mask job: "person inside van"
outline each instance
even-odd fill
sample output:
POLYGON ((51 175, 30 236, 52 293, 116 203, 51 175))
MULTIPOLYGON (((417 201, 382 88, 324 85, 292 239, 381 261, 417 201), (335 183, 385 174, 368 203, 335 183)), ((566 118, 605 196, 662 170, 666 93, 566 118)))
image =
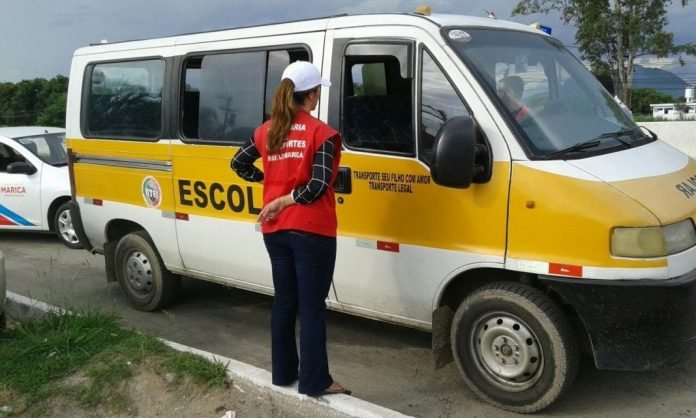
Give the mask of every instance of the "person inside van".
POLYGON ((329 373, 326 339, 325 303, 333 277, 336 254, 337 221, 333 186, 339 166, 341 143, 340 135, 331 127, 310 115, 318 103, 321 86, 330 86, 330 82, 322 78, 318 69, 311 62, 297 61, 286 67, 273 99, 271 118, 255 130, 253 136, 236 153, 231 164, 237 175, 248 181, 264 182, 263 194, 264 206, 258 218, 271 262, 275 293, 272 310, 271 330, 272 336, 272 381, 274 385, 287 386, 299 379, 298 392, 311 396, 351 392, 335 382, 329 373), (295 334, 295 325, 298 312, 300 316, 300 341, 299 360, 295 334), (258 158, 262 158, 263 172, 253 165, 258 158))
POLYGON ((528 116, 529 110, 521 101, 524 89, 524 82, 521 77, 512 75, 502 78, 498 83, 498 93, 499 97, 516 121, 522 121, 528 116))

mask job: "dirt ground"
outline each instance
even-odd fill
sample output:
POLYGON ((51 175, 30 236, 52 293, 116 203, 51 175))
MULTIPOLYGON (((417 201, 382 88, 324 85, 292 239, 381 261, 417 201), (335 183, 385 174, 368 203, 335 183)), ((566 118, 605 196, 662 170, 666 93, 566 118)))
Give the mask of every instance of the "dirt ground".
MULTIPOLYGON (((225 388, 208 388, 203 385, 193 382, 190 378, 175 376, 171 374, 161 375, 142 366, 136 366, 131 377, 120 383, 118 387, 112 389, 99 406, 86 409, 78 404, 77 400, 68 395, 51 398, 40 404, 31 406, 19 414, 9 416, 28 417, 44 416, 85 418, 98 417, 225 417, 228 411, 232 411, 231 416, 236 418, 295 417, 344 417, 332 411, 327 411, 312 403, 261 390, 244 382, 228 382, 225 388)), ((73 388, 81 384, 89 383, 86 378, 78 374, 62 381, 62 385, 73 388)))

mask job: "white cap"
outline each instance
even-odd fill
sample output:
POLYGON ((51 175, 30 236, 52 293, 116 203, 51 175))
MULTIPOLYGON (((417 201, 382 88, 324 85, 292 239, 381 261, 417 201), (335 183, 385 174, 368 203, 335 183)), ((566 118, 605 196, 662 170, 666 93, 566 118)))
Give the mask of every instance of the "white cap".
POLYGON ((322 78, 319 70, 312 63, 305 61, 296 61, 287 66, 282 75, 281 80, 290 79, 294 84, 296 92, 308 91, 320 85, 329 87, 332 83, 330 81, 322 78))

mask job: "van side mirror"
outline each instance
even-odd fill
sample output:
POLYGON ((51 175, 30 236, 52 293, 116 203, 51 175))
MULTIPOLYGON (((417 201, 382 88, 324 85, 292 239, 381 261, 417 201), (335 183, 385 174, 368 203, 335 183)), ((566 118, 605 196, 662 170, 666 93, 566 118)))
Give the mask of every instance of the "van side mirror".
POLYGON ((14 174, 24 174, 31 175, 37 172, 37 169, 30 163, 22 161, 23 162, 16 162, 8 164, 6 169, 7 173, 14 174))
POLYGON ((431 167, 431 172, 434 182, 443 186, 455 188, 467 188, 473 183, 484 183, 490 180, 492 173, 492 153, 489 145, 478 129, 474 120, 469 116, 460 116, 449 119, 445 122, 438 132, 435 139, 433 157, 431 167))

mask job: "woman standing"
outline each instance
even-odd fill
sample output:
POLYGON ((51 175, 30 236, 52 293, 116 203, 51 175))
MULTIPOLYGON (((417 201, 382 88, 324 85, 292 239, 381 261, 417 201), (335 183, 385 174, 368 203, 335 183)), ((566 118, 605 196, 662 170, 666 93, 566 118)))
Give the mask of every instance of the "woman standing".
POLYGON ((330 82, 322 78, 318 69, 310 62, 298 61, 291 64, 285 69, 273 100, 271 119, 256 129, 252 138, 238 150, 232 162, 232 169, 246 181, 264 182, 263 196, 264 206, 258 218, 271 261, 275 293, 272 312, 272 377, 274 385, 287 386, 299 379, 299 392, 312 396, 335 393, 351 393, 333 380, 329 372, 326 345, 325 301, 332 281, 336 255, 336 234, 337 224, 333 186, 339 165, 341 144, 340 135, 329 126, 310 115, 319 100, 321 86, 330 86, 330 82), (299 360, 295 336, 295 324, 298 311, 300 315, 300 351, 299 360), (260 156, 263 163, 263 172, 252 165, 260 156))

